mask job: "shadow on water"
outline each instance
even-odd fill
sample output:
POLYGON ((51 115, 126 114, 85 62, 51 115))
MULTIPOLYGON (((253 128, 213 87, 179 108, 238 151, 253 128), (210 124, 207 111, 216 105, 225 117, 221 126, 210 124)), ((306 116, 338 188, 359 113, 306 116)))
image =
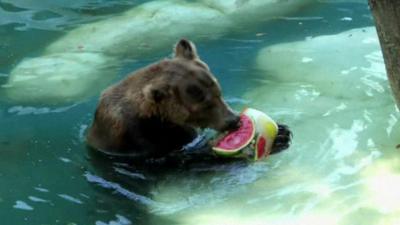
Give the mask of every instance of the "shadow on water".
POLYGON ((202 149, 195 153, 184 153, 180 152, 164 158, 149 160, 123 156, 112 156, 87 147, 87 152, 91 170, 84 173, 84 177, 93 187, 97 191, 105 195, 116 195, 131 203, 129 209, 130 218, 135 218, 133 222, 143 224, 174 224, 174 221, 165 217, 155 215, 152 211, 153 208, 162 207, 168 207, 168 203, 158 202, 152 199, 157 193, 157 188, 160 183, 169 182, 177 177, 190 177, 194 178, 213 174, 230 173, 239 168, 243 168, 247 166, 248 162, 239 159, 219 158, 207 153, 208 149, 202 149))

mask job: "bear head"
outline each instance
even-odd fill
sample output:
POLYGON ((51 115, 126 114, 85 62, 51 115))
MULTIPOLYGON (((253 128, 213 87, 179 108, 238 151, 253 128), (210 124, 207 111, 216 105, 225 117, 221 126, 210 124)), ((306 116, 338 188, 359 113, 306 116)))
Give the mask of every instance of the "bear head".
POLYGON ((148 83, 144 86, 142 91, 145 104, 142 104, 145 108, 141 110, 149 114, 156 115, 170 122, 180 125, 188 125, 194 127, 207 128, 212 128, 219 131, 233 130, 239 127, 240 118, 226 103, 223 99, 221 92, 221 87, 207 65, 198 56, 195 45, 188 40, 182 39, 176 45, 174 49, 174 57, 171 59, 166 59, 149 67, 149 69, 154 75, 148 83))

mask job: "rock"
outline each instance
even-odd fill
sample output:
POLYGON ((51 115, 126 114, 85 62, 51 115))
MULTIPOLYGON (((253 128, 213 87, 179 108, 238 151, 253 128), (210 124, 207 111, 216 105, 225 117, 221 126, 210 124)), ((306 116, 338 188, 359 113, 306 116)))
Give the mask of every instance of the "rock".
POLYGON ((267 112, 279 122, 279 117, 285 116, 288 124, 294 127, 294 132, 299 140, 306 139, 309 134, 313 132, 313 140, 324 140, 329 138, 329 143, 339 143, 335 145, 342 151, 355 151, 355 147, 359 141, 366 142, 365 137, 370 137, 376 143, 384 143, 388 141, 388 135, 382 123, 391 124, 390 133, 397 126, 395 122, 391 122, 395 108, 387 80, 385 69, 377 35, 373 26, 351 30, 333 35, 318 36, 302 41, 273 45, 260 50, 255 67, 261 71, 259 76, 264 76, 262 83, 245 94, 245 99, 249 100, 251 105, 267 112), (278 106, 279 115, 268 110, 271 105, 278 106), (339 144, 340 136, 345 144, 339 144))
POLYGON ((382 56, 379 45, 379 41, 374 27, 367 27, 369 28, 355 29, 335 35, 320 36, 296 42, 280 44, 264 48, 259 52, 257 60, 257 65, 271 80, 282 82, 300 82, 306 85, 317 87, 319 93, 323 90, 322 95, 332 95, 343 98, 366 97, 371 96, 375 92, 381 93, 385 91, 385 86, 380 83, 386 84, 386 74, 382 56))
POLYGON ((18 66, 11 72, 9 80, 7 84, 3 86, 9 98, 10 99, 20 103, 32 103, 37 102, 49 104, 68 103, 87 97, 95 93, 100 88, 104 88, 113 79, 116 72, 116 68, 113 64, 117 61, 113 58, 100 53, 73 53, 67 52, 65 53, 57 53, 45 55, 37 58, 27 58, 20 62, 18 66))
POLYGON ((277 16, 292 12, 314 0, 232 0, 228 1, 216 0, 206 0, 198 2, 191 2, 176 0, 169 1, 152 1, 138 6, 119 15, 95 22, 82 25, 72 30, 48 46, 44 51, 43 55, 32 58, 24 59, 11 70, 9 80, 5 87, 6 96, 15 102, 20 102, 30 104, 63 104, 68 102, 82 100, 99 91, 104 85, 109 83, 117 74, 113 68, 121 66, 122 61, 127 58, 143 57, 145 55, 169 48, 181 37, 187 37, 195 41, 207 39, 213 39, 237 30, 240 25, 246 26, 255 25, 277 16))

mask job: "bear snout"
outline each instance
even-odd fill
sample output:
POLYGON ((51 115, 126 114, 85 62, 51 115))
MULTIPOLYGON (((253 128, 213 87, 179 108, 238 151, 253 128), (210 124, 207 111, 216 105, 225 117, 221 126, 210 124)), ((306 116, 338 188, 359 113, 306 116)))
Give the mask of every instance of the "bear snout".
POLYGON ((225 125, 226 124, 224 128, 224 131, 230 131, 238 129, 240 126, 240 117, 238 115, 234 114, 232 114, 232 115, 228 117, 225 121, 225 125))

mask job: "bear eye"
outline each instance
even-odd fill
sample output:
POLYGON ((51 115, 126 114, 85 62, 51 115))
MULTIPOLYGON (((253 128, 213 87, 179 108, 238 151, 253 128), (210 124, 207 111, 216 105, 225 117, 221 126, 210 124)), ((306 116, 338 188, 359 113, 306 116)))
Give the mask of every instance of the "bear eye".
POLYGON ((199 86, 195 85, 190 85, 186 88, 186 92, 190 97, 192 99, 196 102, 203 102, 205 99, 205 95, 201 88, 199 86))

